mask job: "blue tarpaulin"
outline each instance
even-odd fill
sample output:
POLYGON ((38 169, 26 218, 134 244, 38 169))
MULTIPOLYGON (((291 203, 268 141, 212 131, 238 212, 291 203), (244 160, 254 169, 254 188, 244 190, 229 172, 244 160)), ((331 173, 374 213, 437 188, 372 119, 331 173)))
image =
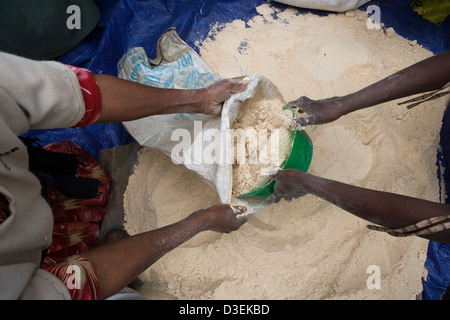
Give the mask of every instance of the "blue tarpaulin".
MULTIPOLYGON (((95 73, 117 75, 117 62, 128 49, 139 46, 144 48, 149 57, 154 57, 157 40, 169 27, 175 27, 179 35, 187 44, 196 49, 195 42, 206 38, 212 25, 230 22, 236 19, 248 20, 257 15, 256 7, 267 2, 266 0, 150 0, 146 1, 128 0, 97 0, 96 5, 100 8, 101 16, 97 26, 84 41, 61 58, 60 62, 86 68, 95 73)), ((393 27, 399 35, 411 40, 416 40, 423 46, 436 54, 450 50, 450 17, 439 26, 425 20, 412 10, 407 0, 378 1, 374 0, 359 9, 364 10, 370 5, 380 6, 381 20, 387 27, 393 27)), ((97 124, 75 129, 39 130, 31 130, 27 135, 37 137, 45 144, 57 141, 72 140, 97 158, 100 150, 122 145, 134 141, 120 123, 97 124)), ((426 265, 429 275, 424 284, 424 298, 439 299, 450 284, 449 245, 430 242, 426 265)), ((442 130, 443 144, 450 136, 448 119, 450 115, 448 111, 445 116, 442 130)), ((445 145, 437 156, 441 164, 446 168, 446 159, 450 159, 450 152, 445 145)), ((300 14, 308 12, 323 15, 328 13, 312 10, 298 9, 300 14)), ((270 1, 271 5, 283 10, 288 6, 270 1)))
MULTIPOLYGON (((206 38, 213 24, 230 22, 236 19, 248 20, 258 14, 255 7, 268 2, 264 0, 250 0, 246 1, 232 0, 207 1, 179 0, 137 1, 127 0, 97 0, 96 3, 102 14, 97 27, 83 42, 60 59, 64 63, 87 68, 93 72, 113 75, 117 75, 117 62, 128 49, 139 45, 144 48, 149 57, 154 57, 157 41, 164 31, 171 27, 176 27, 178 34, 189 45, 195 49, 195 42, 206 38)), ((443 52, 450 48, 450 19, 447 19, 443 25, 439 27, 423 19, 409 7, 408 1, 372 1, 368 3, 380 6, 381 12, 381 20, 387 26, 393 26, 397 33, 412 40, 417 40, 421 45, 435 53, 443 52)), ((46 143, 63 140, 69 138, 97 158, 99 150, 124 144, 134 140, 126 131, 121 124, 99 124, 82 128, 72 129, 52 130, 43 132, 31 131, 29 135, 38 136, 46 143)), ((283 9, 288 6, 271 1, 271 5, 283 9)), ((298 9, 300 13, 311 12, 311 10, 298 9)), ((322 15, 327 13, 319 11, 312 11, 322 15)), ((360 9, 365 10, 366 6, 360 9)))

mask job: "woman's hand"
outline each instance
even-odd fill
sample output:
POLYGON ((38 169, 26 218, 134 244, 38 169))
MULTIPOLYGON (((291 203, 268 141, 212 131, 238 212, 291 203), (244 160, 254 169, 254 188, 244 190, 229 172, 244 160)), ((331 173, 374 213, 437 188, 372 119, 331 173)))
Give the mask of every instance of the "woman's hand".
POLYGON ((207 88, 195 89, 171 89, 154 87, 108 75, 96 74, 94 77, 99 87, 102 104, 102 112, 96 123, 131 121, 154 115, 182 113, 201 113, 220 116, 223 102, 230 97, 232 93, 237 93, 245 90, 247 84, 242 77, 221 80, 214 83, 207 88))
POLYGON ((304 187, 302 183, 303 178, 305 174, 301 171, 293 169, 287 169, 283 170, 280 170, 276 173, 270 176, 276 182, 274 186, 273 201, 277 203, 284 197, 286 201, 291 201, 291 200, 302 196, 308 193, 304 187))
POLYGON ((127 285, 137 276, 167 253, 184 243, 199 233, 208 230, 227 233, 237 230, 248 220, 245 207, 238 207, 234 209, 228 205, 216 205, 209 208, 196 211, 178 222, 159 228, 114 241, 84 252, 83 256, 90 261, 97 275, 100 285, 102 298, 106 298, 116 293, 127 285))
POLYGON ((317 100, 312 100, 307 97, 303 96, 298 99, 288 103, 291 107, 295 107, 299 109, 300 112, 306 112, 308 116, 295 119, 296 123, 301 126, 311 125, 327 123, 336 120, 347 113, 345 110, 345 104, 342 97, 335 97, 327 99, 317 100))
POLYGON ((229 205, 215 205, 206 209, 200 210, 192 214, 204 215, 207 225, 207 230, 209 230, 224 233, 229 233, 238 229, 248 220, 247 209, 241 206, 233 207, 229 205))
POLYGON ((229 98, 232 93, 237 93, 241 92, 245 90, 247 86, 247 82, 243 81, 243 77, 238 77, 236 78, 226 79, 218 81, 203 90, 204 92, 204 97, 201 106, 202 113, 214 115, 221 115, 222 108, 223 102, 229 98))

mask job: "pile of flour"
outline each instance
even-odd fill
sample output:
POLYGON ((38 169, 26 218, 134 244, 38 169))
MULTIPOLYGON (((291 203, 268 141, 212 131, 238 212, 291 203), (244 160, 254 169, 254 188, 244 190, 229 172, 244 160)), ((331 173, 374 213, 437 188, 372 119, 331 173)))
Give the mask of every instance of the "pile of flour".
MULTIPOLYGON (((423 266, 426 257, 427 241, 420 238, 395 238, 383 233, 367 230, 366 222, 312 195, 307 195, 291 202, 282 201, 251 215, 248 222, 235 232, 223 234, 208 231, 198 235, 166 255, 141 275, 146 284, 141 292, 152 299, 178 298, 183 299, 414 299, 421 290, 421 278, 427 274, 423 266), (375 267, 379 271, 380 287, 375 289, 366 284, 375 267)), ((300 15, 293 8, 278 12, 266 3, 257 8, 259 14, 249 21, 237 20, 226 25, 211 26, 211 37, 197 44, 201 57, 223 78, 258 73, 271 80, 280 90, 285 100, 290 101, 304 95, 316 100, 351 93, 433 54, 410 39, 404 39, 390 30, 389 38, 383 30, 367 30, 365 12, 357 11, 320 17, 312 14, 300 15)), ((310 170, 312 174, 368 188, 397 193, 433 201, 439 201, 439 189, 436 174, 435 157, 442 117, 447 100, 440 98, 409 110, 395 101, 352 113, 330 124, 305 127, 315 146, 310 170)), ((219 203, 216 192, 184 167, 175 165, 146 147, 140 153, 134 174, 130 177, 124 200, 126 228, 132 234, 158 228, 182 219, 192 212, 219 203)))
POLYGON ((282 109, 285 105, 283 100, 275 98, 268 99, 264 96, 259 95, 257 91, 255 96, 247 100, 243 103, 235 120, 232 124, 233 134, 234 161, 233 166, 233 182, 232 195, 235 197, 262 187, 269 182, 269 171, 273 168, 280 167, 289 155, 293 141, 293 132, 290 128, 293 118, 293 112, 289 109, 282 109))

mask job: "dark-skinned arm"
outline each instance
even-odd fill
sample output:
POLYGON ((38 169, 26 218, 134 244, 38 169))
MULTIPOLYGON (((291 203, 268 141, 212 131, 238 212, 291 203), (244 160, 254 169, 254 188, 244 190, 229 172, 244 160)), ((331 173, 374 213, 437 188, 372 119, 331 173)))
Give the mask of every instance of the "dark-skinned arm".
MULTIPOLYGON (((274 201, 278 203, 283 196, 288 201, 306 194, 311 194, 321 198, 341 208, 358 217, 375 224, 390 228, 395 228, 407 226, 429 218, 438 217, 450 214, 450 205, 433 202, 401 195, 358 187, 308 174, 298 170, 290 169, 280 170, 271 177, 275 180, 274 201)), ((446 230, 430 235, 425 235, 422 237, 436 241, 450 243, 450 230, 446 230)))
POLYGON ((343 96, 319 100, 312 100, 304 96, 294 101, 288 102, 292 107, 296 107, 302 111, 308 113, 308 116, 296 119, 297 123, 302 126, 327 123, 336 120, 342 116, 355 111, 412 95, 437 90, 441 88, 450 81, 450 51, 448 51, 431 57, 419 62, 356 92, 343 96))
POLYGON ((82 254, 92 265, 99 281, 101 298, 104 299, 116 293, 128 285, 132 280, 167 253, 201 232, 208 230, 224 233, 228 233, 236 230, 247 221, 246 207, 239 207, 237 211, 232 209, 229 205, 217 205, 209 208, 197 211, 191 214, 185 219, 164 227, 111 242, 88 251, 82 254))
POLYGON ((102 101, 102 112, 97 123, 130 121, 153 115, 175 113, 201 113, 215 115, 220 115, 223 102, 230 97, 231 94, 243 91, 246 87, 246 83, 242 81, 243 77, 221 80, 206 88, 198 89, 169 89, 153 87, 108 75, 96 74, 94 76, 99 87, 102 101))

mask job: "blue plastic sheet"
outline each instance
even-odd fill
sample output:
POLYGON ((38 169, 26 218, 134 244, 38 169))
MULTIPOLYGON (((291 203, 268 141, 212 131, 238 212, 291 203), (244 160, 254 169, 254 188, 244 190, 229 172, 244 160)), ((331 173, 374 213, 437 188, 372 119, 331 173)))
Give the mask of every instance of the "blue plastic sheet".
MULTIPOLYGON (((422 297, 426 300, 440 300, 450 287, 450 244, 441 243, 430 241, 428 246, 427 257, 425 267, 428 273, 427 277, 423 282, 423 290, 422 297)), ((440 136, 440 143, 437 155, 438 178, 440 179, 441 189, 441 202, 450 203, 450 200, 444 192, 450 190, 450 174, 449 170, 450 156, 450 103, 444 113, 440 136)))
MULTIPOLYGON (((117 62, 128 49, 137 46, 142 46, 150 57, 155 57, 156 42, 166 29, 175 26, 180 37, 195 49, 195 42, 206 38, 213 24, 230 22, 236 19, 248 20, 258 14, 255 7, 268 2, 264 0, 153 0, 143 1, 121 0, 98 0, 96 2, 102 15, 97 28, 78 46, 62 57, 60 61, 64 63, 87 68, 95 73, 117 75, 117 62)), ((450 17, 439 27, 424 19, 411 9, 407 0, 394 0, 388 1, 374 0, 359 9, 366 10, 368 5, 380 6, 381 20, 387 27, 393 27, 399 35, 411 40, 415 40, 435 54, 450 50, 450 17)), ((57 141, 72 140, 97 158, 100 150, 122 145, 134 141, 119 122, 111 124, 99 124, 76 129, 40 130, 32 130, 27 135, 37 137, 45 144, 57 141)), ((449 246, 430 242, 426 266, 428 271, 428 276, 424 283, 424 299, 440 299, 448 286, 450 273, 449 246)), ((447 149, 450 145, 447 140, 450 136, 448 120, 450 115, 446 112, 442 134, 443 151, 438 154, 446 176, 448 175, 446 164, 450 154, 447 149)), ((310 12, 321 15, 328 13, 318 11, 299 9, 300 14, 310 12)), ((272 6, 285 9, 286 5, 271 2, 272 6)))
MULTIPOLYGON (((202 40, 207 37, 212 25, 230 22, 236 19, 248 20, 258 14, 255 7, 268 2, 264 0, 249 0, 245 1, 235 0, 204 1, 198 0, 159 0, 143 1, 121 0, 98 0, 96 3, 102 15, 97 27, 83 42, 60 59, 64 63, 87 68, 93 72, 113 75, 117 75, 117 62, 128 49, 137 46, 142 46, 150 57, 155 57, 156 42, 166 29, 170 27, 176 27, 178 34, 194 49, 196 40, 202 40)), ((408 1, 404 0, 395 1, 372 1, 360 9, 365 10, 368 5, 378 5, 381 10, 381 20, 387 27, 392 26, 396 29, 397 33, 411 40, 416 40, 425 47, 436 54, 450 49, 450 18, 439 27, 423 19, 409 7, 408 1)), ((99 150, 129 143, 133 140, 120 123, 87 126, 86 128, 42 131, 31 130, 28 135, 38 137, 45 143, 69 139, 77 143, 98 159, 99 150)), ((328 13, 314 10, 299 9, 299 13, 312 12, 323 16, 328 13)), ((288 6, 271 1, 271 5, 283 9, 288 6)))
MULTIPOLYGON (((170 27, 176 27, 178 34, 189 45, 194 48, 196 40, 202 40, 207 37, 212 25, 230 22, 236 19, 248 20, 258 14, 255 7, 268 2, 264 0, 249 0, 245 1, 235 0, 203 1, 195 0, 159 0, 143 1, 121 0, 100 0, 96 2, 102 15, 97 27, 83 42, 60 59, 64 63, 87 68, 93 72, 113 75, 117 75, 117 62, 128 49, 137 46, 142 46, 150 58, 155 56, 156 42, 166 29, 170 27)), ((381 12, 381 18, 386 26, 393 26, 399 34, 412 40, 416 40, 434 53, 444 52, 450 48, 450 19, 446 20, 442 26, 438 27, 422 18, 409 8, 408 1, 372 1, 368 3, 380 6, 381 12)), ((45 143, 69 139, 77 143, 98 159, 99 150, 129 143, 133 140, 120 123, 87 126, 86 128, 43 131, 30 131, 28 135, 38 137, 45 143)), ((323 15, 328 13, 319 11, 299 9, 300 13, 312 12, 323 15)), ((271 2, 272 6, 285 9, 286 5, 271 2)), ((365 11, 365 6, 360 9, 365 11)))

